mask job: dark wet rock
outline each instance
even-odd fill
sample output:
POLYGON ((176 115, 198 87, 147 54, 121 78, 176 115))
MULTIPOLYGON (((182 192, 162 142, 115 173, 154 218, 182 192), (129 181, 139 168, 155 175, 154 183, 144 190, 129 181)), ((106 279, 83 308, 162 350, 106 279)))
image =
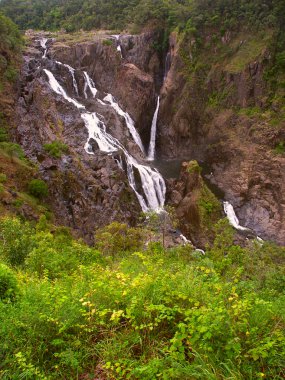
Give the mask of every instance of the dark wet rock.
MULTIPOLYGON (((88 138, 88 132, 78 109, 51 90, 46 73, 36 64, 39 54, 33 55, 39 48, 35 47, 26 51, 20 79, 19 92, 19 98, 17 103, 15 120, 17 127, 15 134, 16 140, 20 143, 28 157, 39 165, 40 175, 48 183, 49 189, 48 202, 57 222, 73 228, 81 236, 91 243, 95 229, 116 220, 131 224, 135 223, 140 212, 140 207, 133 191, 129 186, 126 175, 119 167, 113 156, 99 151, 97 144, 93 138, 89 142, 93 154, 86 153, 84 147, 88 138), (46 151, 43 145, 58 140, 68 146, 68 155, 63 155, 58 158, 51 157, 46 151)), ((79 96, 79 101, 83 103, 93 111, 100 113, 110 131, 116 132, 120 140, 125 134, 129 137, 126 142, 128 149, 139 156, 136 146, 130 139, 124 122, 111 107, 101 105, 94 99, 89 99, 89 104, 85 103, 85 97, 79 96)), ((49 60, 43 60, 42 65, 53 72, 59 83, 63 86, 70 97, 75 97, 71 73, 66 67, 49 60)), ((92 57, 92 47, 90 47, 90 59, 86 57, 80 60, 83 48, 76 47, 75 51, 76 61, 74 66, 93 62, 95 57, 92 57)), ((84 93, 79 80, 79 95, 84 93)), ((69 59, 65 63, 73 65, 68 54, 69 59)), ((24 215, 29 214, 29 210, 23 210, 24 215)), ((115 78, 111 77, 108 81, 112 82, 115 78)))
MULTIPOLYGON (((237 107, 263 107, 268 98, 268 84, 264 79, 264 74, 271 57, 266 48, 255 61, 249 63, 239 72, 233 73, 228 71, 224 65, 217 65, 207 72, 204 79, 188 73, 185 61, 185 53, 191 61, 191 52, 182 49, 173 33, 170 40, 171 66, 161 92, 161 104, 157 142, 158 153, 164 158, 191 157, 205 163, 211 175, 208 179, 224 192, 226 200, 232 203, 241 224, 252 229, 263 238, 285 244, 285 159, 284 155, 276 155, 273 150, 277 144, 285 139, 285 124, 281 120, 277 126, 271 124, 261 110, 253 117, 237 111, 237 107), (216 107, 209 107, 209 94, 224 94, 224 97, 216 107)), ((178 204, 177 194, 174 192, 171 196, 172 204, 178 204)))

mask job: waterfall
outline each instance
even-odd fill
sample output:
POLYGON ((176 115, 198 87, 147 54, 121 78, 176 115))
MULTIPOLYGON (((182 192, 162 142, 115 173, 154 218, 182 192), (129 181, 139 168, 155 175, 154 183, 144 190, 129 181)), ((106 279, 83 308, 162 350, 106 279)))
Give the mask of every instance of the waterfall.
POLYGON ((134 140, 144 154, 144 147, 142 142, 140 136, 135 127, 134 122, 128 113, 123 111, 120 107, 115 101, 112 95, 108 94, 103 100, 109 103, 111 107, 113 107, 120 116, 124 117, 127 127, 131 134, 134 140))
POLYGON ((42 57, 42 58, 46 58, 47 53, 47 49, 48 50, 46 45, 48 41, 48 39, 47 38, 43 38, 39 40, 40 44, 44 51, 44 53, 42 57))
MULTIPOLYGON (((100 150, 107 153, 111 153, 119 150, 123 152, 126 160, 127 168, 127 174, 130 185, 136 194, 142 209, 145 212, 149 210, 158 210, 164 206, 166 188, 164 180, 157 170, 138 163, 127 151, 123 145, 115 138, 106 132, 106 126, 98 117, 96 113, 84 113, 81 115, 89 132, 89 137, 85 147, 86 153, 93 154, 90 150, 90 145, 89 141, 92 137, 96 141, 100 150), (138 193, 135 180, 134 172, 134 168, 137 169, 140 175, 142 186, 146 200, 138 193)), ((122 167, 121 163, 118 167, 122 167)))
POLYGON ((94 83, 92 79, 87 73, 86 71, 83 72, 85 80, 84 91, 84 95, 86 99, 88 98, 87 93, 87 89, 88 87, 90 91, 94 99, 98 91, 96 88, 94 83))
POLYGON ((228 219, 230 224, 237 230, 247 232, 249 237, 255 237, 259 243, 260 244, 262 245, 264 241, 263 239, 258 236, 249 228, 248 228, 241 226, 239 221, 236 215, 233 207, 229 202, 225 201, 223 202, 224 210, 224 211, 228 219))
POLYGON ((158 96, 156 109, 152 120, 151 132, 150 141, 147 159, 150 161, 153 161, 155 157, 155 145, 156 139, 157 121, 160 103, 160 97, 158 96))
MULTIPOLYGON (((62 96, 66 100, 80 110, 81 116, 88 131, 88 138, 84 148, 88 154, 94 155, 90 140, 95 140, 100 150, 110 155, 115 152, 121 152, 120 158, 115 160, 122 171, 125 166, 125 168, 129 184, 134 192, 143 211, 147 212, 151 210, 159 212, 164 208, 166 189, 165 181, 161 175, 156 169, 138 162, 126 149, 119 140, 114 137, 108 132, 104 121, 104 117, 95 112, 88 112, 83 104, 68 96, 66 92, 54 76, 48 69, 43 69, 48 78, 50 86, 55 93, 62 96), (141 191, 137 185, 135 171, 137 171, 140 178, 141 186, 141 191), (122 156, 125 162, 123 164, 122 156)), ((127 127, 136 143, 144 153, 143 145, 138 133, 135 128, 134 122, 128 113, 124 112, 116 102, 110 93, 102 100, 98 98, 97 100, 101 105, 113 107, 120 116, 124 117, 127 127)), ((155 141, 157 118, 159 110, 160 99, 158 96, 156 108, 152 123, 151 138, 148 157, 154 157, 155 151, 155 141)), ((94 98, 97 94, 97 90, 94 83, 87 73, 83 72, 85 80, 86 88, 83 95, 88 98, 87 91, 87 86, 94 98)), ((190 243, 193 245, 184 235, 180 234, 180 238, 184 241, 185 244, 190 243)), ((73 75, 75 70, 71 67, 66 65, 66 66, 73 75)), ((197 252, 204 254, 204 251, 194 247, 197 252)))
MULTIPOLYGON (((104 152, 110 154, 116 151, 122 151, 126 161, 127 171, 127 175, 129 183, 136 195, 141 207, 144 212, 151 210, 158 210, 164 207, 166 188, 163 178, 157 170, 148 166, 138 163, 136 159, 130 155, 122 144, 115 138, 106 131, 106 127, 103 121, 99 117, 96 112, 82 112, 81 116, 88 131, 88 139, 84 149, 89 154, 93 154, 90 142, 90 139, 94 139, 98 145, 99 149, 104 152), (140 176, 144 196, 140 194, 137 188, 134 170, 136 169, 140 176)), ((85 109, 85 106, 78 102, 74 99, 69 97, 63 88, 58 82, 52 73, 48 70, 44 69, 49 81, 50 86, 54 92, 60 95, 66 100, 74 105, 79 109, 85 109)), ((117 103, 114 102, 112 95, 108 94, 104 99, 121 115, 125 118, 128 127, 138 145, 142 144, 139 136, 134 126, 134 123, 128 114, 121 110, 117 103)), ((118 167, 122 168, 122 163, 118 163, 118 167)), ((95 83, 90 82, 92 87, 95 83)), ((102 101, 101 104, 108 105, 102 101)))
POLYGON ((63 88, 58 82, 50 71, 46 69, 44 69, 44 71, 48 77, 50 85, 53 90, 53 91, 62 96, 69 102, 73 104, 78 108, 81 109, 85 109, 85 106, 81 104, 74 99, 69 97, 63 88))
POLYGON ((90 154, 94 154, 90 148, 90 144, 89 142, 92 137, 96 141, 100 150, 104 152, 109 153, 114 152, 118 150, 117 144, 113 140, 112 136, 106 133, 106 129, 105 124, 101 122, 96 113, 83 113, 81 116, 84 121, 86 127, 87 127, 89 135, 87 142, 85 145, 85 151, 90 154))
POLYGON ((122 51, 120 41, 119 39, 120 35, 112 35, 112 38, 113 36, 116 40, 117 48, 117 50, 120 54, 121 58, 123 58, 122 53, 122 51))
POLYGON ((75 69, 68 65, 69 64, 64 64, 58 61, 56 61, 57 64, 66 67, 69 71, 72 77, 73 85, 74 90, 77 96, 79 96, 78 87, 75 77, 75 69))
POLYGON ((236 215, 233 207, 229 202, 225 201, 224 203, 223 201, 224 211, 228 219, 230 224, 236 229, 242 231, 249 231, 251 230, 247 228, 240 225, 240 223, 236 215))

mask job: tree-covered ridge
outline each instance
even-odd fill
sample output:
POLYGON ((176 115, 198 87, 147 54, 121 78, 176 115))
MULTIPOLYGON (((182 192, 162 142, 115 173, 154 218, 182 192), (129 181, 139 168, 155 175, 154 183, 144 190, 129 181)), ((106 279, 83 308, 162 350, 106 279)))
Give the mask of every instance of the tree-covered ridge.
POLYGON ((217 26, 221 28, 239 28, 244 22, 251 27, 258 27, 282 25, 285 13, 285 6, 283 0, 213 0, 133 0, 129 1, 123 0, 118 1, 112 0, 105 1, 101 0, 11 0, 1 0, 0 9, 17 23, 22 30, 30 28, 51 30, 65 28, 69 31, 82 29, 103 28, 122 29, 132 24, 143 26, 148 22, 155 20, 170 27, 191 28, 204 28, 210 26, 217 26))
POLYGON ((22 41, 20 33, 17 26, 7 17, 0 13, 0 78, 0 91, 3 86, 5 80, 13 80, 16 74, 15 69, 17 58, 22 41))
POLYGON ((285 329, 285 300, 284 296, 285 262, 284 249, 270 244, 251 243, 246 249, 232 244, 233 232, 224 220, 216 226, 216 237, 213 247, 207 251, 205 256, 193 251, 190 246, 182 246, 166 250, 158 242, 144 246, 142 230, 129 229, 117 223, 97 232, 97 243, 95 249, 73 239, 66 229, 49 226, 43 217, 36 227, 14 218, 0 219, 0 341, 0 379, 83 379, 91 378, 114 379, 236 379, 284 379, 285 329))

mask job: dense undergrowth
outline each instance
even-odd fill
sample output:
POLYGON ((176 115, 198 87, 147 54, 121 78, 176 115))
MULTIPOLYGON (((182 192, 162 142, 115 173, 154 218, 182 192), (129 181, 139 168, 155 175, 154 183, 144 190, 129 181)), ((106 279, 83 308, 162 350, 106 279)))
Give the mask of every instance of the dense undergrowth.
POLYGON ((225 221, 218 222, 216 240, 203 257, 189 246, 182 246, 166 250, 158 243, 151 243, 146 247, 142 240, 142 230, 130 230, 119 224, 97 232, 97 246, 93 248, 73 239, 66 229, 49 226, 44 218, 35 226, 14 218, 5 218, 0 221, 0 320, 0 379, 165 379, 284 379, 285 338, 284 333, 285 297, 284 292, 285 270, 285 250, 268 243, 262 245, 252 241, 246 249, 232 244, 233 232, 225 221), (112 241, 105 239, 111 230, 113 237, 112 241))

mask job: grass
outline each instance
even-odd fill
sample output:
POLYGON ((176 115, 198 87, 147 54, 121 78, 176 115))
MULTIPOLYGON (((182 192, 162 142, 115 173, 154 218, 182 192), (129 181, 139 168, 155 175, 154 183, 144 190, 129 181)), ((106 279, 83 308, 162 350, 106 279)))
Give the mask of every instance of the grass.
POLYGON ((240 38, 235 42, 236 46, 236 52, 227 64, 225 69, 230 73, 236 74, 244 70, 245 66, 251 62, 255 61, 264 51, 268 47, 271 37, 270 33, 264 37, 256 37, 246 36, 242 43, 240 38))
POLYGON ((71 46, 75 43, 81 43, 93 41, 102 42, 106 41, 106 37, 112 32, 108 31, 98 31, 95 30, 91 31, 80 31, 72 33, 53 33, 52 36, 57 38, 54 44, 55 47, 63 45, 71 46))

